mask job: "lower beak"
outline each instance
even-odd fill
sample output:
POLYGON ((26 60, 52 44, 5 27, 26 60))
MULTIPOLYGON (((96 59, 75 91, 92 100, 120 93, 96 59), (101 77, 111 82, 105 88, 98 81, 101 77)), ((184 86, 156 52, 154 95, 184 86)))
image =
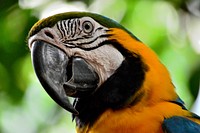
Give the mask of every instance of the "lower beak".
POLYGON ((39 80, 43 87, 50 96, 56 102, 62 107, 77 116, 79 112, 73 106, 70 102, 69 100, 69 96, 75 97, 78 98, 84 97, 89 95, 96 90, 97 86, 98 86, 99 78, 98 76, 92 67, 83 59, 79 57, 73 57, 69 58, 62 50, 50 44, 43 41, 35 41, 32 46, 31 50, 32 60, 35 72, 39 80))

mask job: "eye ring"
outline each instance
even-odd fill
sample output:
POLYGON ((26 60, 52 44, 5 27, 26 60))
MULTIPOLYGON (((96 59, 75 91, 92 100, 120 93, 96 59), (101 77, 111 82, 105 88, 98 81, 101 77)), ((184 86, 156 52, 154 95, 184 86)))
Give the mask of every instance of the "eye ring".
POLYGON ((89 21, 84 21, 82 25, 82 28, 85 33, 91 33, 92 32, 94 28, 93 24, 89 21))

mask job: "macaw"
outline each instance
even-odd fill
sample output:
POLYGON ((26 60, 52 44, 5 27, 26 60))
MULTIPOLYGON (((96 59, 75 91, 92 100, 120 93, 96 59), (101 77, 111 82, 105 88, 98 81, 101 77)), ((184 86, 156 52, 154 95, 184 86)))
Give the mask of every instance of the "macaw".
POLYGON ((36 74, 42 86, 54 101, 63 108, 72 113, 72 119, 75 120, 77 133, 200 133, 200 117, 186 109, 183 102, 179 97, 176 92, 168 71, 164 65, 159 60, 156 54, 147 46, 129 31, 114 20, 98 14, 86 12, 68 12, 51 16, 38 21, 31 29, 28 35, 28 45, 30 49, 33 66, 36 74), (73 105, 69 100, 69 96, 74 98, 73 105))

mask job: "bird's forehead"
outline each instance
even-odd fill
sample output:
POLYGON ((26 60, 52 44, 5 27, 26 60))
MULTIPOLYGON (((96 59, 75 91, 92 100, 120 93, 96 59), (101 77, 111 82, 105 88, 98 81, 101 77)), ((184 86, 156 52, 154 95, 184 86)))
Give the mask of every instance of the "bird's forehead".
POLYGON ((57 22, 62 20, 73 19, 88 20, 92 22, 95 22, 95 24, 99 24, 105 27, 110 28, 120 28, 124 29, 121 25, 114 21, 113 20, 101 15, 92 13, 84 12, 70 12, 66 13, 63 13, 54 15, 43 19, 38 21, 31 29, 29 33, 27 38, 29 38, 35 34, 36 34, 42 29, 46 27, 53 27, 57 22))
POLYGON ((67 18, 62 19, 58 21, 59 23, 59 21, 68 20, 78 20, 82 22, 83 21, 88 21, 95 22, 95 21, 92 17, 86 16, 82 17, 79 17, 67 18))

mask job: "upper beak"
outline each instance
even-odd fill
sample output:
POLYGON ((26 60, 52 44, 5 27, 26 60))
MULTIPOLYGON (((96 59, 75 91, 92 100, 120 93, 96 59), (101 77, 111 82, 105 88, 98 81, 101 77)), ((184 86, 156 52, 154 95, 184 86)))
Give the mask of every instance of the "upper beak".
POLYGON ((38 40, 33 42, 31 49, 32 62, 34 67, 35 72, 39 80, 43 87, 46 91, 51 97, 56 102, 62 107, 72 113, 76 115, 78 115, 79 112, 73 106, 70 102, 68 98, 69 96, 78 97, 78 98, 86 96, 90 94, 97 88, 99 80, 98 76, 94 70, 83 58, 77 57, 68 57, 67 54, 60 49, 50 44, 43 41, 38 40))

